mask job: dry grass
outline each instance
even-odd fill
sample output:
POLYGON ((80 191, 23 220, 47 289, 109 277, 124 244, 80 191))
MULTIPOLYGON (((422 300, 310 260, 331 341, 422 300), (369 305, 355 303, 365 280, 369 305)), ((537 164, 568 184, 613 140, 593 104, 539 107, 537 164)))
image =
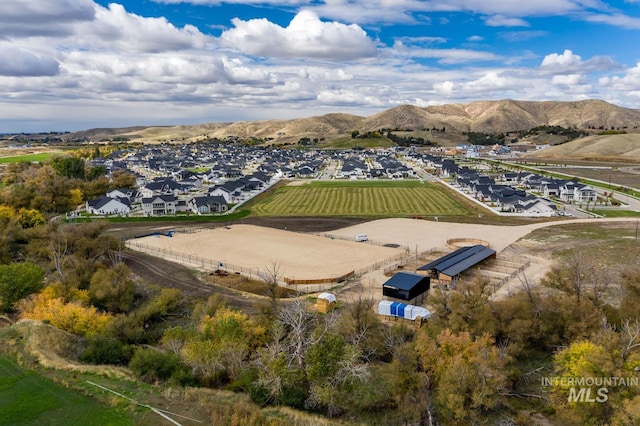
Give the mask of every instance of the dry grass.
POLYGON ((128 369, 112 366, 84 365, 71 360, 76 359, 84 348, 84 342, 82 338, 58 329, 52 326, 36 320, 21 320, 12 327, 22 335, 26 350, 37 359, 39 364, 46 368, 86 373, 92 373, 102 376, 133 380, 133 376, 128 369))
POLYGON ((214 137, 222 139, 232 136, 243 138, 273 138, 270 142, 275 144, 294 143, 305 137, 329 141, 348 134, 355 129, 364 132, 385 129, 410 129, 417 131, 434 128, 438 129, 447 128, 445 133, 434 132, 430 139, 447 146, 459 140, 463 132, 471 131, 497 133, 529 129, 542 125, 558 125, 566 127, 586 128, 590 126, 609 128, 631 127, 640 122, 640 111, 622 108, 602 101, 560 102, 531 102, 507 100, 494 101, 481 101, 465 104, 452 104, 422 108, 409 105, 399 106, 368 117, 337 113, 322 116, 287 120, 270 120, 228 123, 213 123, 196 125, 121 129, 121 134, 109 129, 100 129, 77 133, 89 136, 94 140, 117 137, 126 137, 133 141, 155 143, 163 141, 190 142, 214 137))
POLYGON ((595 161, 617 161, 640 162, 640 133, 634 133, 630 134, 608 135, 598 135, 582 138, 563 144, 550 147, 534 153, 535 158, 544 159, 579 159, 595 161))
POLYGON ((219 390, 200 388, 172 388, 165 391, 163 395, 167 400, 182 400, 193 404, 197 404, 208 412, 210 425, 225 426, 232 424, 240 426, 258 425, 283 426, 324 426, 357 425, 361 424, 350 421, 333 420, 285 407, 273 407, 261 408, 252 402, 247 394, 219 390))

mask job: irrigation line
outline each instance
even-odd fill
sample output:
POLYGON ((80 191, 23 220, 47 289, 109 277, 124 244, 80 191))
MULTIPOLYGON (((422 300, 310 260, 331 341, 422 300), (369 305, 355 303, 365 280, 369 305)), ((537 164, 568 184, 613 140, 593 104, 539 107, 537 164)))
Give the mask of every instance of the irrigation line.
POLYGON ((158 414, 170 422, 177 426, 182 426, 180 423, 171 418, 166 414, 168 414, 199 423, 203 423, 203 421, 195 419, 175 413, 164 410, 142 403, 127 396, 95 383, 91 381, 87 380, 86 382, 99 388, 112 393, 125 399, 126 399, 135 404, 142 407, 148 408, 152 411, 158 414))

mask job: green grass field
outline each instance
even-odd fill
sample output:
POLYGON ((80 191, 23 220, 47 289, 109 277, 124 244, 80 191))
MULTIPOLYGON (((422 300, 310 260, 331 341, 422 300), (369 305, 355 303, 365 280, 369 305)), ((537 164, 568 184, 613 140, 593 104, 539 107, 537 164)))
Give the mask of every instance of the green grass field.
POLYGON ((395 146, 397 145, 386 137, 376 138, 352 138, 349 136, 345 136, 320 143, 319 147, 323 149, 350 149, 354 147, 373 148, 388 147, 395 146))
POLYGON ((125 413, 123 408, 109 407, 65 387, 36 373, 23 369, 11 359, 0 353, 0 425, 132 425, 136 423, 125 413))
POLYGON ((252 205, 252 214, 258 216, 346 216, 389 217, 426 216, 441 216, 466 215, 468 211, 438 186, 413 180, 391 181, 314 181, 298 186, 286 186, 279 189, 272 195, 252 205))
POLYGON ((43 162, 49 159, 53 154, 51 153, 39 153, 37 154, 30 154, 15 156, 4 157, 0 157, 0 164, 13 163, 24 161, 33 162, 43 162))
POLYGON ((640 212, 635 211, 631 210, 622 210, 602 209, 597 210, 592 211, 601 216, 613 218, 614 217, 640 217, 640 212))

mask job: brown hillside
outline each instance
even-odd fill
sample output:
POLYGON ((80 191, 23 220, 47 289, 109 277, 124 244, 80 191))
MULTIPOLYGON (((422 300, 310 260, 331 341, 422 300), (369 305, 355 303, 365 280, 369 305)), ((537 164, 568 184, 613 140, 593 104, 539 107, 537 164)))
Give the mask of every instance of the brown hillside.
POLYGON ((332 139, 356 129, 362 132, 379 130, 383 128, 398 129, 424 130, 445 128, 447 132, 464 132, 471 131, 491 133, 499 133, 517 130, 526 130, 543 125, 559 125, 565 127, 588 128, 637 128, 640 124, 640 111, 621 107, 597 100, 570 102, 545 101, 545 102, 502 100, 498 101, 479 101, 466 104, 451 104, 438 106, 420 107, 408 105, 399 106, 368 117, 337 113, 315 117, 286 120, 270 120, 228 123, 214 123, 191 126, 177 126, 121 129, 97 129, 71 134, 70 138, 79 135, 89 137, 93 140, 125 136, 132 140, 148 142, 177 141, 193 141, 214 137, 223 139, 229 136, 264 138, 271 138, 276 142, 294 142, 303 137, 332 139))
POLYGON ((609 135, 599 135, 591 136, 579 139, 563 144, 554 146, 532 153, 531 155, 541 159, 569 159, 612 161, 630 161, 635 162, 640 161, 640 134, 637 133, 633 134, 609 135))
POLYGON ((499 133, 520 130, 527 130, 537 126, 548 125, 582 128, 595 127, 611 128, 634 127, 640 125, 640 111, 620 107, 598 100, 593 100, 574 102, 544 102, 502 100, 498 101, 481 101, 464 104, 433 106, 423 108, 412 106, 399 106, 367 118, 362 121, 360 130, 368 131, 383 128, 410 128, 414 130, 445 127, 452 131, 470 131, 490 133, 499 133))

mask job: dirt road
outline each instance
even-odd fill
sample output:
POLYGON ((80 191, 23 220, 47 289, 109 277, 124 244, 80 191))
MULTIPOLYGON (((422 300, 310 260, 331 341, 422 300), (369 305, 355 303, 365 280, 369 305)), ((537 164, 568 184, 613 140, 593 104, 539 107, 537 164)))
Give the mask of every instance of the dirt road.
POLYGON ((228 302, 229 306, 241 309, 246 312, 255 310, 255 302, 261 299, 252 295, 204 282, 193 270, 179 264, 138 252, 126 251, 122 255, 125 264, 137 275, 149 283, 163 287, 180 289, 186 297, 206 300, 211 294, 220 294, 228 302))

